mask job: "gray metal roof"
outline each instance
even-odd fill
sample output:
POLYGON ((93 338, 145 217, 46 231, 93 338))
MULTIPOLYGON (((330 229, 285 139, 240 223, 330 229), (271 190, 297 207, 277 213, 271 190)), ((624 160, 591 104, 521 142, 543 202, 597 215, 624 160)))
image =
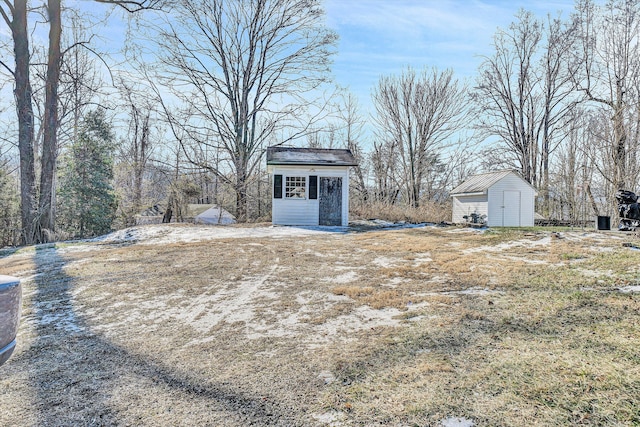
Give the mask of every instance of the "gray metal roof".
POLYGON ((356 166, 357 163, 350 150, 346 149, 327 149, 305 148, 277 147, 267 147, 267 165, 294 165, 335 166, 356 166))
MULTIPOLYGON (((451 191, 451 195, 475 193, 486 193, 489 188, 509 174, 514 174, 524 181, 526 182, 519 173, 513 170, 503 170, 500 171, 484 173, 471 176, 466 180, 451 191)), ((527 185, 531 185, 527 181, 527 185)))

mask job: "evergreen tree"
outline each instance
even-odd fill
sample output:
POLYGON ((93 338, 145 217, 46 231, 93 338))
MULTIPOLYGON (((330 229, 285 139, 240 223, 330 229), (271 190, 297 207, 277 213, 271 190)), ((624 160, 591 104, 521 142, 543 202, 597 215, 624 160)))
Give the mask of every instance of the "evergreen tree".
POLYGON ((112 184, 113 176, 113 159, 115 147, 115 138, 102 110, 96 110, 88 113, 83 119, 80 129, 78 138, 72 145, 69 151, 63 158, 63 167, 61 172, 59 196, 58 200, 59 224, 61 228, 75 237, 87 237, 100 235, 110 231, 117 207, 117 201, 112 184))
POLYGON ((0 247, 17 244, 20 231, 20 219, 18 187, 15 178, 7 169, 6 165, 0 158, 0 247))

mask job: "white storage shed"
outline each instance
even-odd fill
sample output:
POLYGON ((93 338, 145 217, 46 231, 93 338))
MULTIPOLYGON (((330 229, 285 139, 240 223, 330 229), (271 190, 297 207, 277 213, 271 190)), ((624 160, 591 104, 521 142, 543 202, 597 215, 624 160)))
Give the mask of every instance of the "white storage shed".
POLYGON ((505 227, 534 226, 536 189, 517 172, 513 170, 504 170, 471 176, 464 182, 452 190, 451 195, 453 202, 453 211, 452 222, 457 223, 471 222, 472 217, 484 217, 487 226, 494 227, 506 226, 505 227))
POLYGON ((349 167, 357 165, 355 159, 350 151, 345 149, 325 149, 274 147, 268 147, 267 152, 267 168, 272 184, 272 223, 278 225, 294 225, 315 226, 319 225, 336 226, 347 226, 349 205, 349 167))

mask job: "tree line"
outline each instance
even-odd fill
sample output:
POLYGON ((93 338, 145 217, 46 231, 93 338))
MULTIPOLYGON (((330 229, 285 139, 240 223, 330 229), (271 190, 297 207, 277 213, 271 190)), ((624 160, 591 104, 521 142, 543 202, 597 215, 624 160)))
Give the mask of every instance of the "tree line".
POLYGON ((75 8, 53 0, 43 5, 25 0, 1 1, 2 31, 1 89, 5 94, 0 110, 5 131, 0 138, 0 244, 39 243, 66 237, 87 237, 134 224, 137 213, 159 204, 167 220, 186 217, 186 204, 197 200, 227 207, 241 222, 269 218, 270 189, 263 162, 265 149, 271 145, 350 148, 361 165, 353 170, 353 209, 363 215, 384 214, 431 220, 448 217, 448 191, 471 173, 493 169, 514 168, 539 190, 538 212, 549 218, 576 221, 601 214, 615 215, 614 192, 619 189, 634 189, 639 176, 640 93, 639 0, 578 1, 567 16, 536 16, 523 8, 508 27, 498 30, 493 39, 493 53, 484 57, 475 79, 462 81, 449 69, 407 67, 401 74, 381 76, 371 95, 373 114, 364 116, 357 100, 348 90, 334 87, 330 73, 338 35, 324 24, 321 0, 180 0, 96 0, 75 8), (124 50, 117 52, 101 51, 95 19, 114 19, 117 14, 126 25, 124 50))

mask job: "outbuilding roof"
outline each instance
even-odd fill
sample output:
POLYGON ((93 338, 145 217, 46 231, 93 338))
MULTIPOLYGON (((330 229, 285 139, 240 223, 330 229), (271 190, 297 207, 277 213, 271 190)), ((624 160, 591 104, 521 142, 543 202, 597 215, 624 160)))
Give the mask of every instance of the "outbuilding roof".
POLYGON ((308 148, 276 147, 267 147, 267 165, 298 165, 329 166, 356 166, 357 162, 349 149, 330 149, 308 148))
POLYGON ((466 180, 451 191, 450 195, 469 194, 473 194, 486 193, 490 187, 491 187, 502 179, 510 174, 514 174, 524 182, 533 188, 516 170, 503 170, 502 171, 498 171, 479 174, 471 176, 466 180))

